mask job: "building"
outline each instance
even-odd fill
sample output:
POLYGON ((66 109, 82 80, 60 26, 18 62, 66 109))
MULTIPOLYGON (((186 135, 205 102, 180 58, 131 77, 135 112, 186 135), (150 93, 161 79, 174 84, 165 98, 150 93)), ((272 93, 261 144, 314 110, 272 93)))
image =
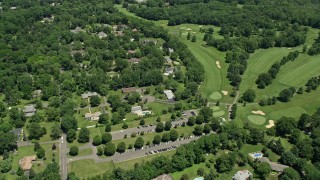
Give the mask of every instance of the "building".
POLYGON ((135 54, 136 52, 136 50, 128 50, 127 53, 130 54, 135 54))
POLYGON ((131 108, 131 113, 136 114, 139 112, 143 111, 142 110, 141 106, 135 106, 131 108))
POLYGON ((16 139, 16 141, 19 141, 21 138, 21 134, 23 134, 23 129, 21 128, 17 128, 9 131, 12 132, 14 135, 16 139))
POLYGON ((107 34, 101 31, 101 32, 98 33, 98 37, 101 39, 107 37, 107 34))
POLYGON ((173 53, 174 51, 174 49, 170 48, 169 49, 169 53, 173 53))
POLYGON ((240 170, 242 171, 238 171, 232 178, 234 180, 247 180, 251 179, 252 175, 252 173, 250 171, 246 170, 240 170))
POLYGON ((152 44, 156 45, 157 44, 157 40, 147 39, 144 40, 143 41, 142 39, 141 44, 145 45, 152 44))
POLYGON ((24 112, 26 117, 30 117, 34 115, 36 111, 35 105, 32 104, 30 105, 25 106, 23 112, 24 112))
POLYGON ((99 120, 100 116, 102 113, 100 112, 97 112, 93 113, 86 113, 85 115, 85 119, 92 121, 94 121, 99 120))
POLYGON ((128 62, 132 64, 137 64, 142 60, 139 58, 130 58, 132 59, 128 59, 128 62))
POLYGON ((81 27, 76 27, 75 29, 71 30, 70 31, 70 32, 75 33, 85 32, 84 31, 81 27))
POLYGON ((167 64, 172 64, 172 61, 170 57, 168 56, 163 57, 165 58, 167 64))
POLYGON ((268 158, 264 157, 258 159, 260 160, 258 161, 263 162, 267 162, 270 166, 273 171, 280 172, 282 173, 284 170, 285 169, 290 167, 288 166, 274 162, 271 162, 268 158))
POLYGON ((122 88, 122 93, 125 93, 123 94, 127 93, 136 92, 137 89, 134 87, 130 87, 128 88, 122 88))
POLYGON ((168 174, 164 174, 162 175, 161 175, 151 180, 173 180, 173 178, 168 174))
POLYGON ((19 160, 19 164, 21 168, 25 171, 29 171, 32 167, 32 161, 35 161, 36 159, 36 155, 32 155, 34 156, 26 156, 19 160))
POLYGON ((35 90, 32 94, 33 98, 36 98, 41 96, 42 94, 42 90, 35 90))
POLYGON ((165 73, 164 74, 165 76, 169 76, 169 75, 174 73, 174 67, 167 67, 169 68, 165 68, 165 73))
POLYGON ((164 92, 166 96, 169 101, 174 101, 175 96, 174 95, 172 91, 170 90, 164 90, 164 92))
POLYGON ((99 94, 96 92, 89 92, 81 94, 81 98, 83 99, 87 99, 93 96, 97 96, 99 94))

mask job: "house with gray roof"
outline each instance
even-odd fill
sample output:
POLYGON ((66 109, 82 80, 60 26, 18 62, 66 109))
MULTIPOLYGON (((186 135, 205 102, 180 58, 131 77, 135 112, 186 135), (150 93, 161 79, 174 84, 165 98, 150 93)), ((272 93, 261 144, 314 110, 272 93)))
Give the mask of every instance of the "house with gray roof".
POLYGON ((170 90, 164 90, 164 93, 169 101, 173 101, 175 97, 172 91, 170 90))
POLYGON ((25 105, 23 112, 24 112, 26 117, 30 117, 34 115, 36 111, 35 105, 31 104, 26 106, 25 105))
POLYGON ((169 75, 174 73, 174 67, 167 67, 169 68, 165 68, 165 73, 164 74, 165 76, 169 76, 169 75))
POLYGON ((101 39, 107 37, 107 34, 101 31, 101 32, 98 33, 98 37, 101 39))
POLYGON ((251 179, 252 175, 252 173, 250 171, 246 170, 240 170, 242 171, 238 171, 232 178, 234 180, 247 180, 251 179))
POLYGON ((273 171, 280 172, 282 173, 284 170, 285 169, 290 167, 288 166, 274 162, 271 162, 267 157, 263 157, 258 159, 260 160, 258 161, 263 162, 267 162, 270 166, 273 171))

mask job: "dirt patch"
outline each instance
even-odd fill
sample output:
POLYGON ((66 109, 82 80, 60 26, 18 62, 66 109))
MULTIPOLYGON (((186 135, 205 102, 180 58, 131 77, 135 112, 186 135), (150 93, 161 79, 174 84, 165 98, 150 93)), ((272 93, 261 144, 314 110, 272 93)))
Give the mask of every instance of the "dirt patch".
POLYGON ((217 69, 221 69, 220 61, 217 61, 215 62, 217 67, 219 68, 217 69))
POLYGON ((221 91, 224 96, 227 96, 228 95, 228 91, 221 91))
POLYGON ((265 126, 267 127, 265 128, 269 128, 268 129, 273 127, 275 124, 274 125, 274 120, 269 120, 269 124, 265 126))
POLYGON ((255 111, 252 111, 253 114, 262 115, 264 116, 265 114, 263 111, 259 110, 255 111))

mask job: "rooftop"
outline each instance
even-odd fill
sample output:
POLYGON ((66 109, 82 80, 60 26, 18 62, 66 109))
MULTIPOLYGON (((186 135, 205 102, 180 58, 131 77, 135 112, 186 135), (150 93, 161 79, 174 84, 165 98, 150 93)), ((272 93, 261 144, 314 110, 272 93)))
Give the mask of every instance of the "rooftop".
POLYGON ((23 111, 25 112, 23 113, 34 113, 36 110, 35 105, 31 104, 26 106, 25 106, 23 111))
POLYGON ((131 108, 131 112, 133 113, 137 111, 142 111, 142 110, 141 106, 135 106, 131 108))
POLYGON ((85 118, 91 120, 99 120, 99 118, 102 113, 100 112, 96 112, 94 113, 87 113, 85 114, 85 118))
POLYGON ((98 37, 100 38, 104 38, 107 37, 107 34, 101 31, 101 32, 98 33, 98 37))
POLYGON ((130 87, 128 88, 122 88, 122 92, 125 93, 135 92, 137 89, 134 87, 130 87))
POLYGON ((166 174, 162 174, 164 175, 161 175, 151 180, 173 180, 173 179, 170 175, 166 174))
POLYGON ((173 100, 175 96, 174 95, 172 91, 170 90, 164 90, 165 95, 166 95, 168 100, 173 100))
POLYGON ((232 178, 234 180, 246 180, 251 179, 249 178, 253 175, 252 174, 250 171, 246 170, 240 170, 242 171, 238 171, 232 178))
POLYGON ((129 64, 130 63, 132 63, 136 64, 140 62, 142 60, 139 58, 130 58, 132 59, 128 59, 129 64))
POLYGON ((32 167, 32 161, 35 161, 36 159, 36 155, 32 155, 34 156, 26 156, 19 160, 19 164, 21 168, 25 171, 30 170, 32 167))
POLYGON ((288 166, 274 162, 271 162, 268 158, 264 157, 263 157, 258 160, 261 162, 265 162, 269 163, 270 166, 273 171, 279 172, 283 172, 284 170, 285 169, 290 167, 288 166))
POLYGON ((96 92, 89 92, 81 94, 82 99, 86 99, 92 96, 96 96, 99 94, 96 92))

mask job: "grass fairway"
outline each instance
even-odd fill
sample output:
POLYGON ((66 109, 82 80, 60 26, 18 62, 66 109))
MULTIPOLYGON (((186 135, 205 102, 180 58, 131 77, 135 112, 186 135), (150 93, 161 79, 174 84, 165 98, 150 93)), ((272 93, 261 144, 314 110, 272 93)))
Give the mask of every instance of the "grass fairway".
POLYGON ((262 125, 266 122, 266 118, 258 115, 249 115, 248 118, 248 120, 254 124, 258 125, 262 125))
POLYGON ((247 89, 257 89, 255 82, 259 75, 260 74, 264 72, 267 72, 272 65, 274 63, 281 60, 282 58, 283 57, 287 55, 292 50, 288 50, 285 48, 270 48, 268 49, 262 49, 256 50, 256 52, 251 55, 248 61, 248 66, 243 76, 242 77, 243 80, 240 86, 240 91, 244 91, 247 89))
POLYGON ((225 111, 216 111, 218 112, 214 112, 213 115, 215 117, 220 117, 224 115, 225 115, 225 111))

